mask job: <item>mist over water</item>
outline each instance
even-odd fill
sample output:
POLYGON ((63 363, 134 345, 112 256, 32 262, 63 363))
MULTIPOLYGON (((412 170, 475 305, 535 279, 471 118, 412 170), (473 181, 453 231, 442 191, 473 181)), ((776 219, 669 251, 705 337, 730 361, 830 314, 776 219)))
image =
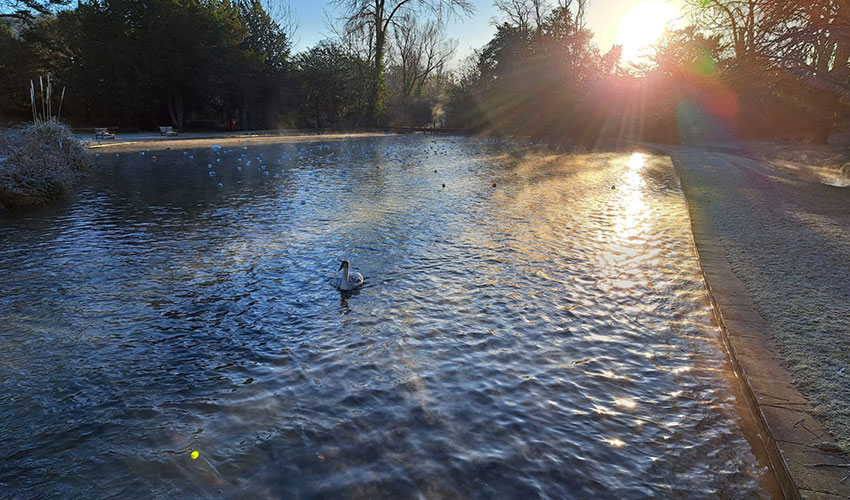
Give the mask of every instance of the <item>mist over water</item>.
POLYGON ((638 154, 558 155, 531 147, 525 157, 509 154, 517 145, 480 139, 408 136, 155 153, 102 153, 100 173, 66 203, 38 212, 0 219, 0 491, 13 497, 232 498, 766 498, 760 466, 741 430, 724 356, 694 257, 685 202, 668 159, 638 154), (367 278, 364 289, 343 295, 328 284, 342 257, 367 278))

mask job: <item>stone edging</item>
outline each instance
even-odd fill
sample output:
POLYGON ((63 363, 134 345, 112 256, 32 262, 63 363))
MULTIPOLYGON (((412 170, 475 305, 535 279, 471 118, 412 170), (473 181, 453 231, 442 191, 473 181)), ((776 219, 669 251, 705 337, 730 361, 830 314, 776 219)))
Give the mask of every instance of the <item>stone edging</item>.
POLYGON ((850 469, 826 465, 850 463, 850 458, 839 452, 824 451, 819 445, 830 440, 829 434, 814 415, 808 402, 794 387, 791 375, 784 366, 765 321, 758 312, 743 282, 734 274, 728 261, 711 215, 706 212, 706 197, 691 173, 662 148, 657 149, 670 156, 680 179, 689 210, 694 241, 702 274, 722 336, 773 469, 786 498, 823 500, 850 498, 850 469))

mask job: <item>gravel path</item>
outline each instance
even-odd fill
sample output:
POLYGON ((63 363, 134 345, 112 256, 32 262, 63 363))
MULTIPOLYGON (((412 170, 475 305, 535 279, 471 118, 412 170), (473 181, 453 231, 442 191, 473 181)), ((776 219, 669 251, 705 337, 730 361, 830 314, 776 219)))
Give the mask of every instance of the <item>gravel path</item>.
POLYGON ((850 190, 806 181, 793 175, 742 157, 692 148, 665 146, 675 165, 693 175, 705 196, 705 210, 714 219, 726 257, 736 275, 745 283, 756 306, 774 334, 774 340, 798 386, 843 449, 850 452, 850 190))

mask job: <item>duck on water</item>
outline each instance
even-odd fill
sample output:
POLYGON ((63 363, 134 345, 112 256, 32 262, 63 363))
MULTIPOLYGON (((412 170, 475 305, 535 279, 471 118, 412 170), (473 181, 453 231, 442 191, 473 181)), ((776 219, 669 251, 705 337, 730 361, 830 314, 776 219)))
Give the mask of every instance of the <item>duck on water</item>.
POLYGON ((350 273, 350 264, 348 260, 342 260, 338 271, 331 281, 332 285, 342 291, 352 291, 364 285, 364 277, 358 272, 350 273))

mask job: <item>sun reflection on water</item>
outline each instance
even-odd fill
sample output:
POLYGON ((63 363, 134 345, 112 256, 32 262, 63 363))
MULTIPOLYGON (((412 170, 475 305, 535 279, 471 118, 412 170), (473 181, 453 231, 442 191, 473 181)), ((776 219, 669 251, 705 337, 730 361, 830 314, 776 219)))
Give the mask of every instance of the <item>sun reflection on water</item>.
POLYGON ((618 438, 610 438, 603 440, 607 443, 612 446, 617 448, 624 447, 626 443, 625 442, 618 438))
POLYGON ((617 183, 612 191, 613 195, 609 198, 606 210, 611 216, 612 226, 611 232, 607 235, 604 247, 598 254, 597 263, 599 270, 598 286, 606 293, 627 293, 637 287, 651 286, 646 274, 647 262, 657 257, 657 249, 646 247, 654 228, 653 213, 646 201, 647 182, 643 174, 647 167, 648 157, 642 153, 634 153, 628 157, 617 183))
POLYGON ((615 398, 614 402, 617 406, 631 410, 635 409, 637 407, 637 403, 634 399, 624 398, 615 398))
POLYGON ((621 191, 624 193, 622 198, 623 214, 616 222, 616 233, 622 236, 630 237, 639 235, 645 227, 647 217, 646 213, 647 205, 645 201, 643 192, 646 182, 641 173, 647 164, 647 158, 645 154, 635 153, 630 156, 628 163, 628 168, 622 177, 621 191))

